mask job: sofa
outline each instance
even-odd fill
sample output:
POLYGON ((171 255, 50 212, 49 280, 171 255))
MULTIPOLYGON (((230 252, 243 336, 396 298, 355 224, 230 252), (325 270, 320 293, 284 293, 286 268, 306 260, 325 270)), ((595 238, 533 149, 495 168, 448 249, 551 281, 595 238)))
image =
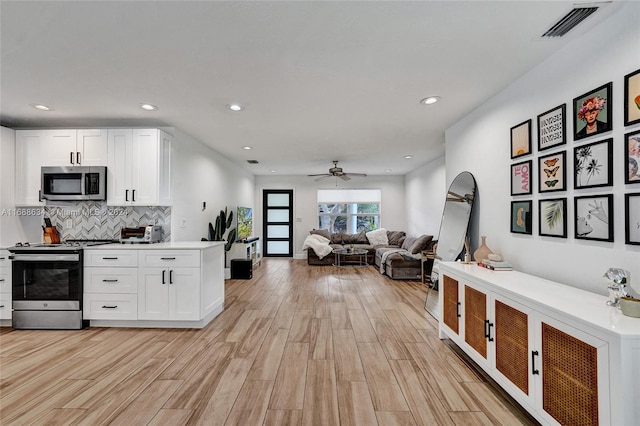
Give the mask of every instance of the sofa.
MULTIPOLYGON (((405 231, 389 231, 382 228, 374 231, 362 232, 357 234, 339 233, 330 233, 326 230, 310 230, 310 236, 319 236, 325 239, 331 249, 343 249, 350 248, 367 250, 366 261, 368 265, 374 265, 383 273, 393 279, 420 279, 421 269, 420 252, 431 247, 434 243, 433 236, 427 235, 422 235, 418 237, 407 237, 405 231)), ((332 265, 335 259, 334 255, 330 253, 322 257, 318 256, 313 248, 307 246, 306 241, 303 249, 307 250, 307 260, 309 265, 332 265)))

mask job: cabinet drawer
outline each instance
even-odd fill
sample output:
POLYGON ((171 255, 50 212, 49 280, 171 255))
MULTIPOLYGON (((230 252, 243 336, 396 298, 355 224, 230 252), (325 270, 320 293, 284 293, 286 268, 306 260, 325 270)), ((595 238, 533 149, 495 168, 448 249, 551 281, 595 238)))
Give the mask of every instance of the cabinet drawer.
POLYGON ((2 292, 0 295, 0 319, 11 319, 12 308, 12 304, 11 293, 6 293, 2 292))
POLYGON ((84 265, 87 266, 110 267, 136 267, 138 264, 137 250, 84 250, 84 265))
POLYGON ((140 267, 200 267, 200 250, 140 250, 139 255, 139 263, 140 267))
POLYGON ((88 267, 84 269, 84 289, 85 293, 137 293, 137 268, 110 268, 88 267))
POLYGON ((117 320, 137 320, 137 294, 94 294, 90 293, 84 296, 83 319, 99 319, 106 320, 110 319, 117 320))
POLYGON ((12 289, 11 288, 11 270, 7 268, 0 268, 0 293, 11 293, 12 289))
POLYGON ((11 262, 9 259, 10 252, 6 250, 0 250, 0 269, 5 268, 10 268, 11 266, 11 262))

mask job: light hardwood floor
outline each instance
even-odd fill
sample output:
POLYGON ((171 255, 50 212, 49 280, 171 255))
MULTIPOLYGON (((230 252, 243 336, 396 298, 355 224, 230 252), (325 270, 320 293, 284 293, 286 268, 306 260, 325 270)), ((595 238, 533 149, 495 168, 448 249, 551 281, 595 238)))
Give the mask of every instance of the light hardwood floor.
POLYGON ((204 329, 148 329, 90 328, 79 331, 35 331, 0 329, 0 425, 76 425, 186 425, 459 425, 532 424, 531 419, 521 414, 437 337, 437 322, 424 311, 425 285, 415 281, 394 281, 380 275, 374 267, 353 267, 309 266, 302 260, 267 258, 254 272, 253 280, 226 280, 225 311, 204 329))

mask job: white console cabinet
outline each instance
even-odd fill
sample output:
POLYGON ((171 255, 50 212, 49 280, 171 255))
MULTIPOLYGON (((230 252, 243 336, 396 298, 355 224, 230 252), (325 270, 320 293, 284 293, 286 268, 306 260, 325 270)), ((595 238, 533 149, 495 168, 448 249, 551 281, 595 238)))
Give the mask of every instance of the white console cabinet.
POLYGON ((244 259, 252 261, 252 267, 254 268, 260 264, 261 260, 260 239, 255 240, 250 242, 238 242, 234 243, 229 251, 227 258, 229 263, 231 259, 244 259))
POLYGON ((12 293, 11 270, 11 263, 9 259, 9 252, 6 250, 0 250, 0 320, 10 320, 12 316, 12 293))
POLYGON ((625 317, 620 311, 605 304, 606 297, 513 271, 492 271, 473 265, 445 262, 440 265, 441 277, 439 297, 441 309, 440 336, 450 338, 531 414, 543 424, 577 424, 610 425, 635 424, 640 417, 640 408, 634 401, 640 400, 640 389, 638 385, 640 362, 640 319, 625 317))

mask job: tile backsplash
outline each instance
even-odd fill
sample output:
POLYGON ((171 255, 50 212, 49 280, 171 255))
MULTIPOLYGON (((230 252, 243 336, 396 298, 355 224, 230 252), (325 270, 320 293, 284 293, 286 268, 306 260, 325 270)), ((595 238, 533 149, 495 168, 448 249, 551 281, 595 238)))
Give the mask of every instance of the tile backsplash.
POLYGON ((50 217, 53 226, 57 227, 62 240, 71 239, 119 239, 121 227, 137 227, 149 225, 159 225, 163 227, 163 241, 171 241, 171 207, 135 206, 107 206, 106 202, 87 201, 70 203, 66 205, 49 205, 44 207, 44 217, 50 217))

